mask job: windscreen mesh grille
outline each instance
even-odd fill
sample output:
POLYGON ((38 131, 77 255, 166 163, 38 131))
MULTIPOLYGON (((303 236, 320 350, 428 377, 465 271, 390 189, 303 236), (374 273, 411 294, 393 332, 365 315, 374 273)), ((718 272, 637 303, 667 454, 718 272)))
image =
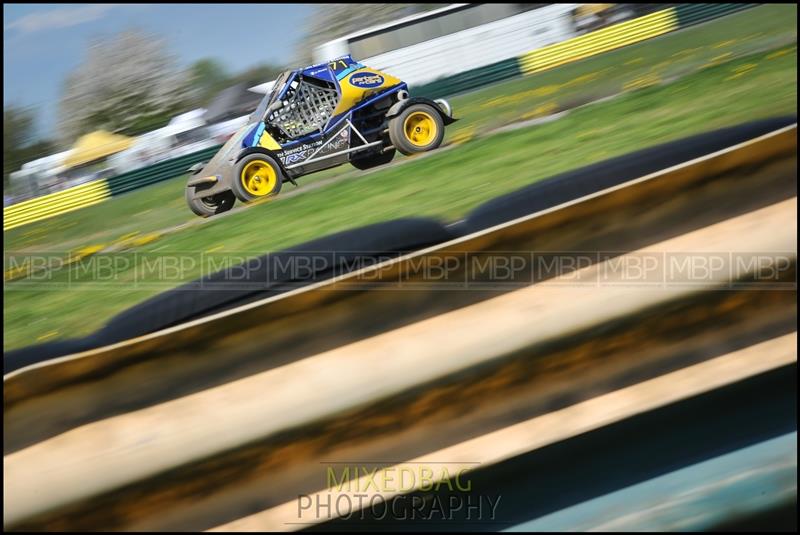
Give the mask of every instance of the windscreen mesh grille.
POLYGON ((288 103, 274 113, 270 118, 270 123, 278 127, 290 138, 296 138, 322 129, 332 114, 338 102, 338 95, 335 89, 322 87, 301 81, 297 87, 290 90, 284 98, 288 103))

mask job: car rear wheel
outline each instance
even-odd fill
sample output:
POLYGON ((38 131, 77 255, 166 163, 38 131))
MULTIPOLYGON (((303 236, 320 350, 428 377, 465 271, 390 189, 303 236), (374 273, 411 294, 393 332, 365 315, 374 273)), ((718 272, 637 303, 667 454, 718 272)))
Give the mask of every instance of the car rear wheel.
POLYGON ((274 196, 280 192, 283 180, 283 173, 277 162, 271 157, 264 154, 256 153, 244 157, 237 165, 236 174, 232 183, 232 189, 237 199, 247 203, 274 196))
POLYGON ((406 155, 429 151, 437 148, 441 145, 444 135, 444 123, 439 112, 429 105, 425 104, 415 104, 408 107, 389 121, 389 135, 392 143, 397 150, 406 155))
POLYGON ((391 149, 385 152, 374 153, 351 160, 351 164, 359 170, 367 170, 378 166, 387 164, 392 161, 396 153, 395 149, 391 149))
POLYGON ((211 186, 186 186, 185 193, 187 203, 194 214, 203 217, 210 217, 228 211, 234 206, 236 198, 230 190, 206 197, 193 198, 195 190, 206 189, 211 186))

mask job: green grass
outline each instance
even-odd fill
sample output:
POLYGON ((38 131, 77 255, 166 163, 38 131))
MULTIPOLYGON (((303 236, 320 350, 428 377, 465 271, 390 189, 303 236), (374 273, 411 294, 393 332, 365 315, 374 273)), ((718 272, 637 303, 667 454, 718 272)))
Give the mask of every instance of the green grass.
MULTIPOLYGON (((491 129, 557 109, 567 108, 621 92, 629 82, 643 78, 664 81, 696 71, 715 60, 728 59, 797 41, 797 5, 765 5, 684 30, 546 72, 500 83, 450 100, 460 120, 448 129, 448 139, 467 131, 481 134, 491 129)), ((68 251, 91 245, 108 244, 134 232, 145 234, 185 223, 196 219, 185 206, 182 193, 186 177, 180 177, 127 194, 119 199, 5 232, 6 249, 16 251, 68 251)), ((361 174, 347 165, 300 178, 301 187, 327 179, 361 174)))
MULTIPOLYGON (((704 69, 665 86, 647 88, 575 111, 555 122, 479 139, 402 165, 342 181, 299 195, 256 206, 170 235, 136 249, 141 258, 175 252, 204 252, 260 254, 341 230, 398 217, 419 215, 454 220, 490 198, 566 170, 673 139, 753 119, 796 112, 796 45, 773 52, 764 52, 704 69)), ((201 275, 200 266, 193 266, 166 281, 154 276, 134 282, 133 265, 115 270, 117 282, 104 286, 64 284, 77 274, 74 268, 54 272, 47 285, 33 285, 24 280, 5 284, 5 350, 40 340, 81 335, 93 331, 114 314, 151 295, 201 275)), ((14 245, 32 249, 79 242, 81 227, 104 239, 136 230, 143 232, 187 220, 181 192, 183 181, 171 181, 136 192, 120 199, 50 220, 50 232, 57 233, 59 243, 46 233, 24 239, 17 232, 14 245), (62 228, 69 219, 77 222, 74 227, 62 228), (159 221, 149 220, 157 212, 159 221)), ((14 230, 32 229, 34 225, 14 230)))

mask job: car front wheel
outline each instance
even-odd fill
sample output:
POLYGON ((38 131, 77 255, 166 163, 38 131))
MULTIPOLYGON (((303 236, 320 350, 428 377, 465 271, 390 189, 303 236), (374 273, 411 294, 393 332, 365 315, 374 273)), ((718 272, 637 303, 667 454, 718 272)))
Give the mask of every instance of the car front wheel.
POLYGON ((247 203, 274 196, 280 192, 283 180, 283 173, 277 162, 271 157, 265 154, 256 153, 244 157, 237 165, 236 174, 232 182, 232 189, 237 199, 247 203))
POLYGON ((407 155, 434 150, 440 146, 444 137, 444 124, 440 113, 431 106, 426 104, 415 104, 408 107, 389 121, 389 137, 394 147, 402 153, 407 155))

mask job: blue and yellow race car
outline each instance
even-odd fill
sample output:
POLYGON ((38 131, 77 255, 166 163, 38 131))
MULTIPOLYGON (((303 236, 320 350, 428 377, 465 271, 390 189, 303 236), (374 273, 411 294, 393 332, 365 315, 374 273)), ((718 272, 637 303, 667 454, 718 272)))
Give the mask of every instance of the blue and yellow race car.
POLYGON ((210 161, 193 167, 186 188, 186 199, 194 214, 206 217, 229 210, 237 199, 246 203, 278 195, 284 180, 297 185, 295 179, 303 175, 347 163, 363 170, 389 163, 398 151, 407 155, 437 149, 443 140, 445 126, 455 121, 450 106, 445 100, 410 97, 406 83, 388 74, 362 65, 348 55, 326 63, 283 72, 248 120, 248 124, 235 133, 210 161))

